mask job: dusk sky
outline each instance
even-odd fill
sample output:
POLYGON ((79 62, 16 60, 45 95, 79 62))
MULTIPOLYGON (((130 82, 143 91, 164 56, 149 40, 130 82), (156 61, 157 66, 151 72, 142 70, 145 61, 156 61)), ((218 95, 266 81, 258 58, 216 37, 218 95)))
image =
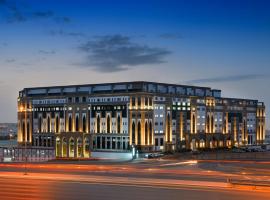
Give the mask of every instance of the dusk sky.
MULTIPOLYGON (((270 84, 270 1, 256 0, 211 0, 162 1, 154 0, 119 1, 63 0, 0 0, 0 114, 0 122, 17 122, 17 98, 19 90, 28 87, 111 82, 143 80, 180 84, 188 84, 211 87, 222 90, 222 96, 258 99, 265 102, 268 116, 269 116, 270 98, 269 88, 270 84)), ((269 129, 269 117, 266 123, 269 129)))

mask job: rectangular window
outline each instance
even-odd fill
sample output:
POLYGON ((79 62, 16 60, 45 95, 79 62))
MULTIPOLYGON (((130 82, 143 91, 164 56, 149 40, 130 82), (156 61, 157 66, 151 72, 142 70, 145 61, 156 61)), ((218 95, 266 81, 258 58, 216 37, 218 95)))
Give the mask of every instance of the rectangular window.
POLYGON ((156 138, 155 141, 155 146, 158 146, 158 138, 156 138))
POLYGON ((100 149, 100 145, 101 147, 100 142, 100 137, 97 137, 97 149, 100 149))
POLYGON ((138 106, 141 106, 141 97, 138 97, 138 106))
POLYGON ((105 137, 102 137, 102 149, 105 149, 105 137))
POLYGON ((132 97, 132 106, 135 106, 136 102, 136 98, 134 97, 132 97))
POLYGON ((148 106, 148 99, 149 98, 145 97, 145 106, 148 106))
POLYGON ((163 138, 160 138, 160 146, 163 146, 164 141, 163 138))

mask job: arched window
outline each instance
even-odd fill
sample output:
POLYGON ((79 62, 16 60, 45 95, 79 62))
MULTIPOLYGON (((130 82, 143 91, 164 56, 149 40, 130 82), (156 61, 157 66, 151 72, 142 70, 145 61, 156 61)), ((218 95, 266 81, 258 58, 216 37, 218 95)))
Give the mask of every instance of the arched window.
POLYGON ((227 133, 227 122, 225 118, 224 123, 224 133, 227 133))
POLYGON ((138 97, 137 99, 137 103, 140 108, 141 105, 141 97, 138 97))
POLYGON ((47 118, 47 131, 48 133, 51 132, 51 123, 49 115, 47 118))
POLYGON ((118 114, 117 121, 117 133, 120 133, 121 132, 120 127, 121 127, 121 123, 120 116, 118 114))
POLYGON ((76 146, 77 150, 77 157, 83 157, 83 145, 82 147, 83 143, 82 145, 82 140, 83 139, 79 138, 77 140, 77 148, 76 146))
POLYGON ((135 106, 136 104, 136 98, 134 97, 132 97, 132 106, 135 106))
POLYGON ((261 129, 261 140, 265 139, 264 138, 264 135, 263 137, 264 133, 263 134, 264 130, 264 126, 262 124, 261 129))
POLYGON ((195 133, 195 128, 196 124, 195 119, 195 115, 193 115, 192 120, 192 132, 195 133))
POLYGON ((146 120, 145 127, 145 143, 147 146, 148 142, 148 124, 146 120))
POLYGON ((138 125, 138 145, 141 145, 141 124, 139 120, 138 125))
POLYGON ((211 121, 211 126, 212 124, 211 129, 211 133, 215 132, 214 131, 214 118, 212 114, 211 121))
POLYGON ((62 139, 62 157, 67 157, 67 141, 65 137, 63 138, 62 139))
POLYGON ((199 146, 200 148, 204 148, 205 147, 205 143, 203 139, 201 139, 200 142, 199 146))
POLYGON ((107 133, 110 133, 111 132, 110 127, 111 123, 110 125, 110 116, 108 114, 107 119, 107 133))
POLYGON ((244 125, 243 129, 244 135, 244 140, 246 137, 246 120, 244 120, 244 124, 243 127, 244 125))
POLYGON ((168 114, 167 117, 167 141, 170 142, 171 141, 170 134, 170 114, 168 114))
POLYGON ((152 144, 153 133, 152 130, 152 123, 150 120, 149 127, 149 134, 150 132, 149 137, 149 144, 152 144))
POLYGON ((89 157, 90 149, 90 143, 88 138, 86 137, 84 141, 84 149, 85 157, 89 157))
POLYGON ((42 121, 41 117, 39 117, 38 126, 39 127, 38 130, 40 134, 42 131, 42 121))
POLYGON ((135 134, 135 124, 133 120, 132 127, 132 144, 135 144, 136 137, 135 134))
POLYGON ((73 138, 70 138, 69 143, 69 157, 74 157, 75 155, 75 143, 73 138))
POLYGON ((79 116, 77 114, 76 119, 76 123, 75 121, 76 124, 75 126, 76 128, 77 133, 79 130, 79 116))
POLYGON ((59 129, 59 117, 57 115, 56 120, 56 133, 60 132, 59 129))
POLYGON ((100 133, 100 116, 98 114, 97 119, 97 133, 100 133))
POLYGON ((70 114, 68 122, 69 132, 73 131, 72 130, 72 116, 70 114))
POLYGON ((211 132, 210 129, 210 116, 208 114, 207 119, 207 132, 210 133, 211 132))
POLYGON ((145 106, 148 106, 148 99, 149 98, 145 97, 145 106))
POLYGON ((27 124, 27 132, 26 136, 27 136, 26 140, 27 142, 30 141, 30 125, 28 121, 27 124))
POLYGON ((22 141, 25 141, 25 122, 23 120, 22 125, 22 141))
POLYGON ((61 157, 60 148, 60 138, 58 137, 56 137, 56 149, 55 147, 56 153, 56 157, 61 157))
POLYGON ((84 114, 83 119, 83 131, 85 134, 86 130, 86 116, 84 114))

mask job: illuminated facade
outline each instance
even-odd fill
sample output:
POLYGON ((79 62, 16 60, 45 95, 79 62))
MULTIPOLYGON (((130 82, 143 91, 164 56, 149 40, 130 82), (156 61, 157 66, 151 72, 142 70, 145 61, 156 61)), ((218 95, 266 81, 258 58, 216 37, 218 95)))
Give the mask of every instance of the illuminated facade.
POLYGON ((221 97, 221 91, 210 88, 149 82, 125 82, 121 83, 95 84, 85 85, 30 88, 26 88, 19 92, 18 103, 18 144, 26 144, 30 146, 55 148, 57 157, 90 157, 92 151, 129 152, 132 145, 143 152, 156 151, 165 151, 185 149, 218 148, 259 144, 263 144, 265 137, 265 108, 264 103, 255 100, 228 98, 221 97))

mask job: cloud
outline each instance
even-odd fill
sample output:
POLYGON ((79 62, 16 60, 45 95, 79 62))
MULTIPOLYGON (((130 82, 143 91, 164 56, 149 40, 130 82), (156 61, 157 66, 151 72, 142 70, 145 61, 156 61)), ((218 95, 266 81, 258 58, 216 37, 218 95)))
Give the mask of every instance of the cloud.
POLYGON ((52 36, 63 36, 78 37, 86 37, 86 35, 84 33, 80 32, 70 32, 64 31, 60 29, 61 30, 52 30, 48 33, 52 36))
POLYGON ((260 74, 243 74, 245 75, 240 75, 226 76, 220 77, 208 78, 198 79, 187 81, 185 82, 188 84, 208 83, 212 83, 227 82, 237 82, 241 81, 250 80, 258 79, 267 77, 266 75, 260 74))
POLYGON ((27 20, 25 15, 22 13, 20 9, 18 9, 18 4, 17 6, 16 2, 9 1, 5 0, 0 0, 0 6, 4 7, 9 13, 9 14, 6 18, 6 19, 8 23, 17 22, 23 22, 27 20))
POLYGON ((159 37, 163 39, 169 39, 173 40, 177 39, 181 39, 184 37, 180 34, 172 33, 162 33, 164 34, 160 34, 159 37))
POLYGON ((0 46, 4 47, 8 46, 8 43, 6 42, 2 42, 1 44, 0 42, 0 46))
POLYGON ((47 10, 49 11, 36 11, 32 13, 32 16, 35 18, 50 18, 54 16, 55 15, 53 11, 47 10))
POLYGON ((65 16, 63 17, 55 17, 54 20, 58 23, 70 23, 72 21, 71 18, 65 16))
POLYGON ((87 67, 94 67, 95 70, 102 72, 113 72, 127 70, 134 66, 145 65, 160 64, 165 62, 164 58, 171 53, 171 52, 163 48, 151 47, 144 45, 139 44, 132 42, 130 37, 121 35, 116 35, 97 36, 94 40, 91 40, 79 46, 79 50, 83 52, 87 55, 85 62, 80 65, 87 67))
POLYGON ((7 64, 8 63, 12 63, 16 61, 16 60, 12 58, 13 59, 7 59, 5 60, 7 64))
MULTIPOLYGON (((57 16, 53 11, 49 10, 34 10, 28 7, 30 9, 26 10, 25 11, 25 7, 21 6, 18 2, 13 1, 5 0, 0 0, 0 6, 4 7, 8 11, 8 15, 6 17, 6 21, 9 23, 14 23, 25 22, 30 20, 49 19, 59 23, 68 23, 72 20, 68 17, 64 16, 57 16)), ((19 2, 19 3, 23 3, 21 2, 19 2)))
POLYGON ((39 50, 38 53, 40 54, 51 55, 57 53, 53 50, 49 51, 42 50, 39 50))

